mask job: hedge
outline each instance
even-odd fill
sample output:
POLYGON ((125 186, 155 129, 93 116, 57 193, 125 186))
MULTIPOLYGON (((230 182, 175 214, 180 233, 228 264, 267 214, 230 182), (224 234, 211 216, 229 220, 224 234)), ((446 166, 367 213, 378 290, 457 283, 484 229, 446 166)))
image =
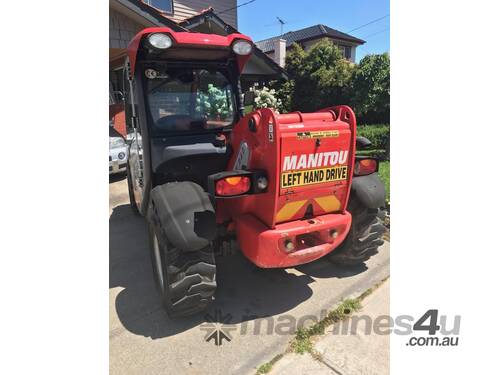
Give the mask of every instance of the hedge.
POLYGON ((389 146, 390 128, 389 124, 378 124, 376 125, 361 125, 357 127, 357 135, 365 137, 369 139, 372 143, 370 149, 381 150, 387 150, 389 146))

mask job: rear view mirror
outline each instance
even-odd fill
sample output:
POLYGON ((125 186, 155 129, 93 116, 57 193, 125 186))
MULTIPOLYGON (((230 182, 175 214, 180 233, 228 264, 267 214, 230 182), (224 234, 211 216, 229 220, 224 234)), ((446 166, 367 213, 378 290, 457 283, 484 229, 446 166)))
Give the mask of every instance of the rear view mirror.
POLYGON ((369 147, 372 144, 370 140, 365 137, 359 136, 357 136, 356 139, 356 147, 357 149, 361 149, 369 147))

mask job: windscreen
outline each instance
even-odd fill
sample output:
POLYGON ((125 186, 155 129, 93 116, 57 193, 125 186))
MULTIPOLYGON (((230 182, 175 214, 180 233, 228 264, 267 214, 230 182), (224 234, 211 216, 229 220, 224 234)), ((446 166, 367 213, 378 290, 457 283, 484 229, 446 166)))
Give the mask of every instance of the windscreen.
POLYGON ((162 132, 197 131, 223 128, 233 124, 235 117, 235 109, 234 96, 230 82, 221 71, 183 67, 172 67, 162 71, 149 68, 144 71, 146 83, 146 90, 149 113, 152 119, 154 132, 162 132))

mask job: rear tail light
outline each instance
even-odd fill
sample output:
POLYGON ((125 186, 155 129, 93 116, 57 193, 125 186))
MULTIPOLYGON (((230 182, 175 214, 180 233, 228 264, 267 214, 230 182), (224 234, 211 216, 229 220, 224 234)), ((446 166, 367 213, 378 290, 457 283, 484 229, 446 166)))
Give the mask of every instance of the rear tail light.
POLYGON ((354 169, 354 175, 358 176, 362 176, 371 174, 378 171, 378 160, 374 158, 356 158, 354 169))
POLYGON ((231 171, 221 172, 208 176, 207 190, 210 195, 215 198, 228 198, 246 195, 249 194, 258 194, 266 192, 269 184, 266 175, 266 171, 262 170, 235 170, 231 171))
POLYGON ((251 186, 251 181, 249 177, 245 176, 232 176, 217 180, 215 186, 216 194, 219 196, 232 196, 244 194, 250 190, 251 186))

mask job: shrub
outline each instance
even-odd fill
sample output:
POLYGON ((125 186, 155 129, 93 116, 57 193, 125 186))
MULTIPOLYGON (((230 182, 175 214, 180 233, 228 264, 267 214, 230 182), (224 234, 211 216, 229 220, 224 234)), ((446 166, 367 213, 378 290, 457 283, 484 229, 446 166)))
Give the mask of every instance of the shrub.
POLYGON ((365 137, 369 139, 372 143, 370 149, 381 150, 387 150, 389 146, 390 130, 390 126, 387 124, 382 124, 378 125, 361 125, 357 127, 357 135, 365 137))
POLYGON ((296 65, 291 67, 294 78, 294 88, 291 100, 291 105, 294 110, 309 112, 332 105, 346 103, 348 96, 348 91, 351 77, 354 67, 343 56, 339 48, 326 40, 322 40, 313 46, 308 52, 302 53, 299 47, 295 47, 298 53, 289 60, 296 65))
POLYGON ((355 67, 344 58, 339 48, 325 39, 316 44, 306 53, 299 45, 294 43, 287 54, 285 68, 289 77, 289 82, 276 82, 277 97, 281 99, 285 111, 297 110, 305 112, 311 112, 321 108, 336 104, 346 103, 352 73, 355 67))
POLYGON ((309 112, 333 105, 346 104, 353 107, 357 116, 362 122, 383 123, 389 123, 390 101, 390 59, 389 54, 369 55, 364 57, 359 64, 355 65, 344 59, 340 50, 329 41, 322 40, 306 52, 295 42, 287 53, 285 68, 289 77, 289 81, 279 81, 270 85, 278 91, 276 95, 282 102, 283 111, 300 111, 309 112))
POLYGON ((254 100, 254 106, 253 104, 254 109, 263 108, 272 108, 278 113, 281 109, 282 104, 280 99, 276 97, 276 92, 274 89, 270 89, 264 86, 261 89, 257 88, 251 88, 250 90, 254 92, 255 95, 254 100))
POLYGON ((390 104, 390 59, 388 53, 376 55, 368 55, 363 57, 353 73, 350 92, 350 104, 354 107, 357 117, 366 121, 371 121, 379 123, 389 122, 390 104))
POLYGON ((287 113, 292 111, 292 97, 294 90, 295 81, 291 79, 289 80, 274 81, 270 83, 270 87, 275 89, 276 93, 276 98, 280 100, 281 104, 280 112, 287 113))

